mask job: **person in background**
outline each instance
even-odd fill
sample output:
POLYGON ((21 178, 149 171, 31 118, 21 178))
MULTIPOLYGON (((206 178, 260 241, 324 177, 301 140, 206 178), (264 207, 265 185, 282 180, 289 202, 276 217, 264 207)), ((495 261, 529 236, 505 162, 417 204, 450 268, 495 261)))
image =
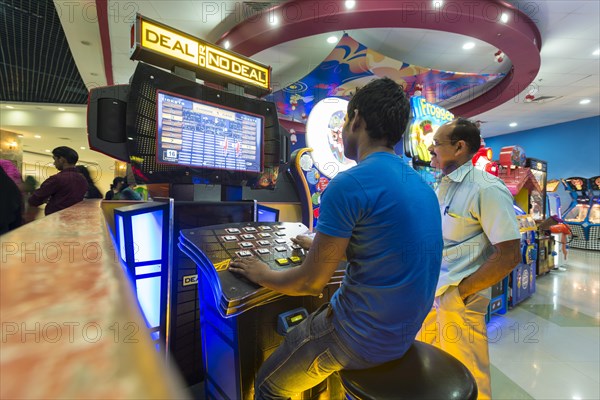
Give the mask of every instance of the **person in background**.
POLYGON ((21 175, 18 169, 12 161, 5 159, 0 159, 0 166, 5 172, 14 182, 22 191, 22 187, 23 181, 21 175))
POLYGON ((77 165, 76 168, 79 173, 83 175, 86 180, 88 184, 88 189, 84 197, 84 198, 89 199, 102 199, 103 197, 101 193, 94 183, 87 168, 82 165, 77 165))
POLYGON ((107 200, 113 200, 115 195, 119 192, 118 188, 119 184, 125 178, 119 177, 115 177, 113 180, 112 184, 110 186, 110 190, 105 193, 104 199, 107 200))
POLYGON ((480 146, 480 131, 473 122, 460 118, 439 127, 434 135, 432 143, 428 149, 431 155, 431 166, 442 171, 443 176, 436 192, 442 217, 444 248, 440 275, 433 308, 425 320, 417 339, 436 346, 456 357, 467 367, 476 379, 480 399, 491 399, 489 358, 485 317, 491 295, 491 287, 513 270, 520 260, 520 235, 514 210, 512 195, 500 179, 473 166, 472 159, 480 146), (448 327, 457 327, 453 331, 448 327))
MULTIPOLYGON (((441 223, 434 192, 392 149, 401 138, 409 120, 409 104, 402 87, 389 78, 375 79, 359 90, 349 102, 342 130, 345 157, 357 162, 357 166, 336 175, 323 193, 316 234, 302 265, 275 271, 256 258, 238 258, 230 263, 229 270, 267 288, 292 296, 320 295, 345 256, 348 262, 342 284, 332 297, 330 304, 325 304, 287 334, 283 342, 260 367, 255 385, 256 399, 287 399, 320 383, 337 370, 369 368, 402 357, 412 344, 423 320, 431 307, 440 270, 442 246, 441 223)), ((301 235, 295 241, 306 247, 308 240, 301 235)))
POLYGON ((132 186, 136 184, 129 184, 126 178, 115 178, 113 181, 114 191, 116 188, 116 192, 113 197, 113 200, 142 200, 142 196, 140 194, 133 190, 132 186))
POLYGON ((56 212, 69 207, 83 200, 88 188, 87 180, 76 170, 75 165, 78 160, 78 155, 76 151, 71 148, 64 146, 56 147, 52 152, 54 161, 54 165, 60 172, 50 177, 43 182, 39 189, 35 190, 28 200, 30 206, 37 207, 46 202, 45 215, 49 215, 56 212))
POLYGON ((22 224, 23 202, 21 191, 14 181, 5 171, 4 166, 0 170, 0 188, 2 188, 2 193, 0 196, 0 235, 18 227, 22 224))

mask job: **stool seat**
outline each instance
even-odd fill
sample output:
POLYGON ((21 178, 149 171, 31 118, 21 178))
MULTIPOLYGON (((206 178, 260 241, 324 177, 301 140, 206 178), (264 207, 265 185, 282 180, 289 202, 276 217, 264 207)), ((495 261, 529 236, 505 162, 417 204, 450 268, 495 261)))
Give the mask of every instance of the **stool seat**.
POLYGON ((476 400, 478 394, 476 382, 468 369, 459 361, 449 354, 431 345, 416 340, 403 357, 372 368, 361 370, 342 370, 339 374, 348 398, 362 400, 437 399, 476 400))

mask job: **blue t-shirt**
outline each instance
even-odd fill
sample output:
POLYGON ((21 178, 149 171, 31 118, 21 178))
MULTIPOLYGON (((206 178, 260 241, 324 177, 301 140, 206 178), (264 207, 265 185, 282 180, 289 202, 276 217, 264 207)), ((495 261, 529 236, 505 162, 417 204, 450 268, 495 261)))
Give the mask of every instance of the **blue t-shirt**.
POLYGON ((358 355, 370 362, 384 362, 401 357, 410 347, 425 317, 431 308, 440 271, 443 244, 440 213, 437 199, 433 191, 411 167, 407 166, 397 155, 382 152, 371 154, 354 167, 337 175, 329 184, 322 197, 317 231, 335 237, 351 238, 347 250, 348 267, 342 284, 331 299, 334 316, 334 326, 341 339, 358 355))

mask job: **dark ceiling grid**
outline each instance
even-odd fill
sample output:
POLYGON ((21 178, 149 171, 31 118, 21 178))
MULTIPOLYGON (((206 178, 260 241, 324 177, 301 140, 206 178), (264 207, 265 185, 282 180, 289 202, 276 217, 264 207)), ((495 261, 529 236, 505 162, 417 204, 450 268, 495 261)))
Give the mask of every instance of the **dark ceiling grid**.
POLYGON ((79 73, 68 45, 56 8, 51 0, 0 0, 0 101, 9 102, 27 102, 73 104, 86 104, 88 91, 79 73))

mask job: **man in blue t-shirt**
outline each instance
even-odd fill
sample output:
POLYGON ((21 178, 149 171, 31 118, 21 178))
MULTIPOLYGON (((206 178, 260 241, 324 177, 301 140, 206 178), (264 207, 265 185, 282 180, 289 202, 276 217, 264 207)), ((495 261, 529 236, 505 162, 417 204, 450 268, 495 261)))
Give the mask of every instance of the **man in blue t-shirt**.
MULTIPOLYGON (((284 399, 315 386, 334 372, 343 369, 364 369, 402 357, 410 346, 432 304, 440 269, 442 249, 441 219, 435 194, 394 152, 393 147, 400 140, 408 122, 409 104, 401 86, 387 78, 372 81, 356 93, 349 103, 342 132, 345 156, 357 162, 357 166, 338 174, 329 184, 322 197, 317 231, 303 265, 277 272, 255 259, 235 259, 229 269, 263 286, 288 295, 319 295, 345 256, 348 264, 343 282, 329 303, 313 313, 287 335, 283 343, 265 362, 259 370, 255 386, 256 399, 284 399)), ((305 237, 297 237, 296 243, 307 243, 305 237)))

